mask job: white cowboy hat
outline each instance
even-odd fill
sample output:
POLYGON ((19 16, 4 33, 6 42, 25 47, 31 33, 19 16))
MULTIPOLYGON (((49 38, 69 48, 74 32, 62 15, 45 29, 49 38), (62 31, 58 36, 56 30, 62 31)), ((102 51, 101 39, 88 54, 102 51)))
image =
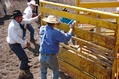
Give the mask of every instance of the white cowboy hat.
POLYGON ((35 4, 37 3, 33 0, 31 0, 31 1, 27 3, 27 5, 31 5, 38 6, 38 4, 35 4))
POLYGON ((54 15, 49 15, 46 19, 46 17, 42 19, 44 21, 48 23, 58 23, 58 21, 54 15))

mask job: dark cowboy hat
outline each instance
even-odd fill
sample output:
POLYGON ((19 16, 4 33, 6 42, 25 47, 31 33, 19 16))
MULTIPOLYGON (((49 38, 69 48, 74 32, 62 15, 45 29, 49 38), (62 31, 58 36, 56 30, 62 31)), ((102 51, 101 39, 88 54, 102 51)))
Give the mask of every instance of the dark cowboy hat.
POLYGON ((20 10, 14 10, 13 13, 12 18, 14 18, 18 16, 22 16, 22 14, 20 10))

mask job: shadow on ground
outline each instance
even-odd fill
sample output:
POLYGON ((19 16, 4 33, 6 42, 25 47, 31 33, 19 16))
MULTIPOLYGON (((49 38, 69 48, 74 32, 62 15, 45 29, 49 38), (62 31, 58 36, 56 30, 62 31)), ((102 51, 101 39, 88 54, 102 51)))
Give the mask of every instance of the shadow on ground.
POLYGON ((4 25, 4 21, 7 20, 11 19, 12 16, 11 15, 7 15, 1 18, 0 19, 0 25, 4 25))
POLYGON ((35 48, 31 48, 31 47, 27 49, 29 50, 35 55, 33 56, 38 56, 39 54, 39 46, 40 48, 39 44, 35 43, 32 44, 36 47, 35 48))

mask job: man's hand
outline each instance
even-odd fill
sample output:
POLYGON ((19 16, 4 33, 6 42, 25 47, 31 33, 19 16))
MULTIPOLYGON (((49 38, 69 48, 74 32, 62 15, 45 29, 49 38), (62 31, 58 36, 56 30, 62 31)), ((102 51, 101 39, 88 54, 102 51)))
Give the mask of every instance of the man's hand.
POLYGON ((57 19, 57 23, 54 24, 59 25, 60 23, 59 19, 58 21, 57 19))
POLYGON ((24 26, 25 30, 27 27, 27 25, 25 23, 24 26))
POLYGON ((32 18, 37 16, 36 15, 34 12, 32 15, 32 18))
POLYGON ((71 24, 69 25, 70 29, 72 29, 73 30, 75 26, 75 24, 71 24))
POLYGON ((30 47, 30 43, 28 41, 26 45, 29 49, 30 47))
POLYGON ((38 16, 40 19, 41 15, 41 14, 39 14, 38 16))

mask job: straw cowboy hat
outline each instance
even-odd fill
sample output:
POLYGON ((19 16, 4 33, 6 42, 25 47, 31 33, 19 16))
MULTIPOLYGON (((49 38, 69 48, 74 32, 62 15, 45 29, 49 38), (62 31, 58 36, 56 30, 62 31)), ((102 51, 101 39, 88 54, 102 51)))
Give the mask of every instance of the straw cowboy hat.
POLYGON ((44 21, 48 23, 58 23, 58 21, 54 15, 49 15, 46 19, 46 17, 42 19, 44 21))
POLYGON ((27 5, 31 5, 38 6, 38 4, 35 4, 37 3, 33 0, 31 0, 31 1, 27 3, 27 5))

